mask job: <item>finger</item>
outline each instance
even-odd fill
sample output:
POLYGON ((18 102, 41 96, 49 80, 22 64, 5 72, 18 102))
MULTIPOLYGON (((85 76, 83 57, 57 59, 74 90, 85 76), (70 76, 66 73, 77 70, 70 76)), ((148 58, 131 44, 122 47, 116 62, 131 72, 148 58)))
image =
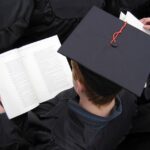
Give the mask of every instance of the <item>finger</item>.
POLYGON ((140 20, 144 25, 145 19, 145 18, 143 18, 141 19, 140 20))
POLYGON ((150 30, 150 25, 144 25, 144 29, 149 30, 150 30))
POLYGON ((150 24, 150 17, 148 18, 146 18, 142 19, 142 23, 145 25, 148 24, 150 24))
POLYGON ((4 108, 0 105, 0 113, 4 113, 5 112, 4 108))

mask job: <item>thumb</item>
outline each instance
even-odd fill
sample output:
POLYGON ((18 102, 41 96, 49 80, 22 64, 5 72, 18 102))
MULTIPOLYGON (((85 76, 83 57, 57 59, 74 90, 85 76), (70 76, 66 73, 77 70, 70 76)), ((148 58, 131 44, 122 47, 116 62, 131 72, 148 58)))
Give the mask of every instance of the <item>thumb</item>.
POLYGON ((5 112, 4 108, 0 105, 0 113, 4 113, 5 112))

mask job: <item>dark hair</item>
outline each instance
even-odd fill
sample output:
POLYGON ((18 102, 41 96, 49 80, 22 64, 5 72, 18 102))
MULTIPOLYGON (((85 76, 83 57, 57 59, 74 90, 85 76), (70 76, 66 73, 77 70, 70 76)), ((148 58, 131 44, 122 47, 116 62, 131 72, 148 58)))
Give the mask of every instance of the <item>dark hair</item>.
POLYGON ((121 87, 114 83, 98 75, 91 71, 80 65, 74 61, 71 61, 72 67, 74 70, 73 78, 76 80, 78 79, 84 86, 86 90, 86 94, 90 101, 92 101, 94 104, 99 105, 105 104, 111 102, 112 100, 121 89, 121 87))

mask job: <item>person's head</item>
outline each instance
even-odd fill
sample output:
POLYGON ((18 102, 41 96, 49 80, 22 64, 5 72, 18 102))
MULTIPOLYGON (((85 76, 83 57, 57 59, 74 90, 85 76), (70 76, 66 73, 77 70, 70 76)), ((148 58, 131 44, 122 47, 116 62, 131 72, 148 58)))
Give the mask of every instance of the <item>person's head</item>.
MULTIPOLYGON (((150 47, 150 43, 148 37, 144 34, 138 30, 135 30, 135 28, 125 23, 106 12, 100 9, 93 7, 84 18, 72 33, 66 40, 61 47, 58 52, 71 59, 76 61, 79 65, 79 69, 83 76, 86 83, 89 88, 102 97, 107 99, 111 99, 119 91, 117 85, 118 85, 127 90, 140 97, 145 83, 149 73, 149 66, 150 58, 149 60, 150 52, 148 49, 143 49, 143 46, 150 47), (122 30, 122 34, 118 37, 114 38, 114 34, 122 30), (111 25, 113 21, 113 25, 110 29, 110 23, 111 25), (139 40, 141 42, 135 42, 139 40)), ((85 92, 89 94, 89 91, 85 84, 78 80, 83 84, 85 88, 85 92)))
POLYGON ((97 105, 101 105, 106 104, 112 101, 113 99, 116 95, 121 89, 121 87, 102 77, 97 75, 94 73, 90 71, 84 67, 80 65, 76 62, 72 60, 71 59, 72 71, 73 75, 74 87, 76 91, 79 96, 84 94, 93 104, 97 105))

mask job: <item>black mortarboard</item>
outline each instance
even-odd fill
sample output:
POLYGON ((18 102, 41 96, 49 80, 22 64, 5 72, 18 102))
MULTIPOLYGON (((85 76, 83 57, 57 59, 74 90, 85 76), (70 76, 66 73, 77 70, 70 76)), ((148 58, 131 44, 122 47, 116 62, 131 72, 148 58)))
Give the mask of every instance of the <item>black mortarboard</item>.
MULTIPOLYGON (((95 7, 93 7, 90 11, 64 43, 60 49, 59 52, 69 58, 74 60, 89 70, 109 80, 139 96, 140 96, 142 92, 149 73, 150 67, 150 37, 146 34, 135 28, 123 22, 117 18, 107 13, 106 12, 95 7)), ((99 81, 95 81, 95 84, 101 84, 97 82, 99 81)))

